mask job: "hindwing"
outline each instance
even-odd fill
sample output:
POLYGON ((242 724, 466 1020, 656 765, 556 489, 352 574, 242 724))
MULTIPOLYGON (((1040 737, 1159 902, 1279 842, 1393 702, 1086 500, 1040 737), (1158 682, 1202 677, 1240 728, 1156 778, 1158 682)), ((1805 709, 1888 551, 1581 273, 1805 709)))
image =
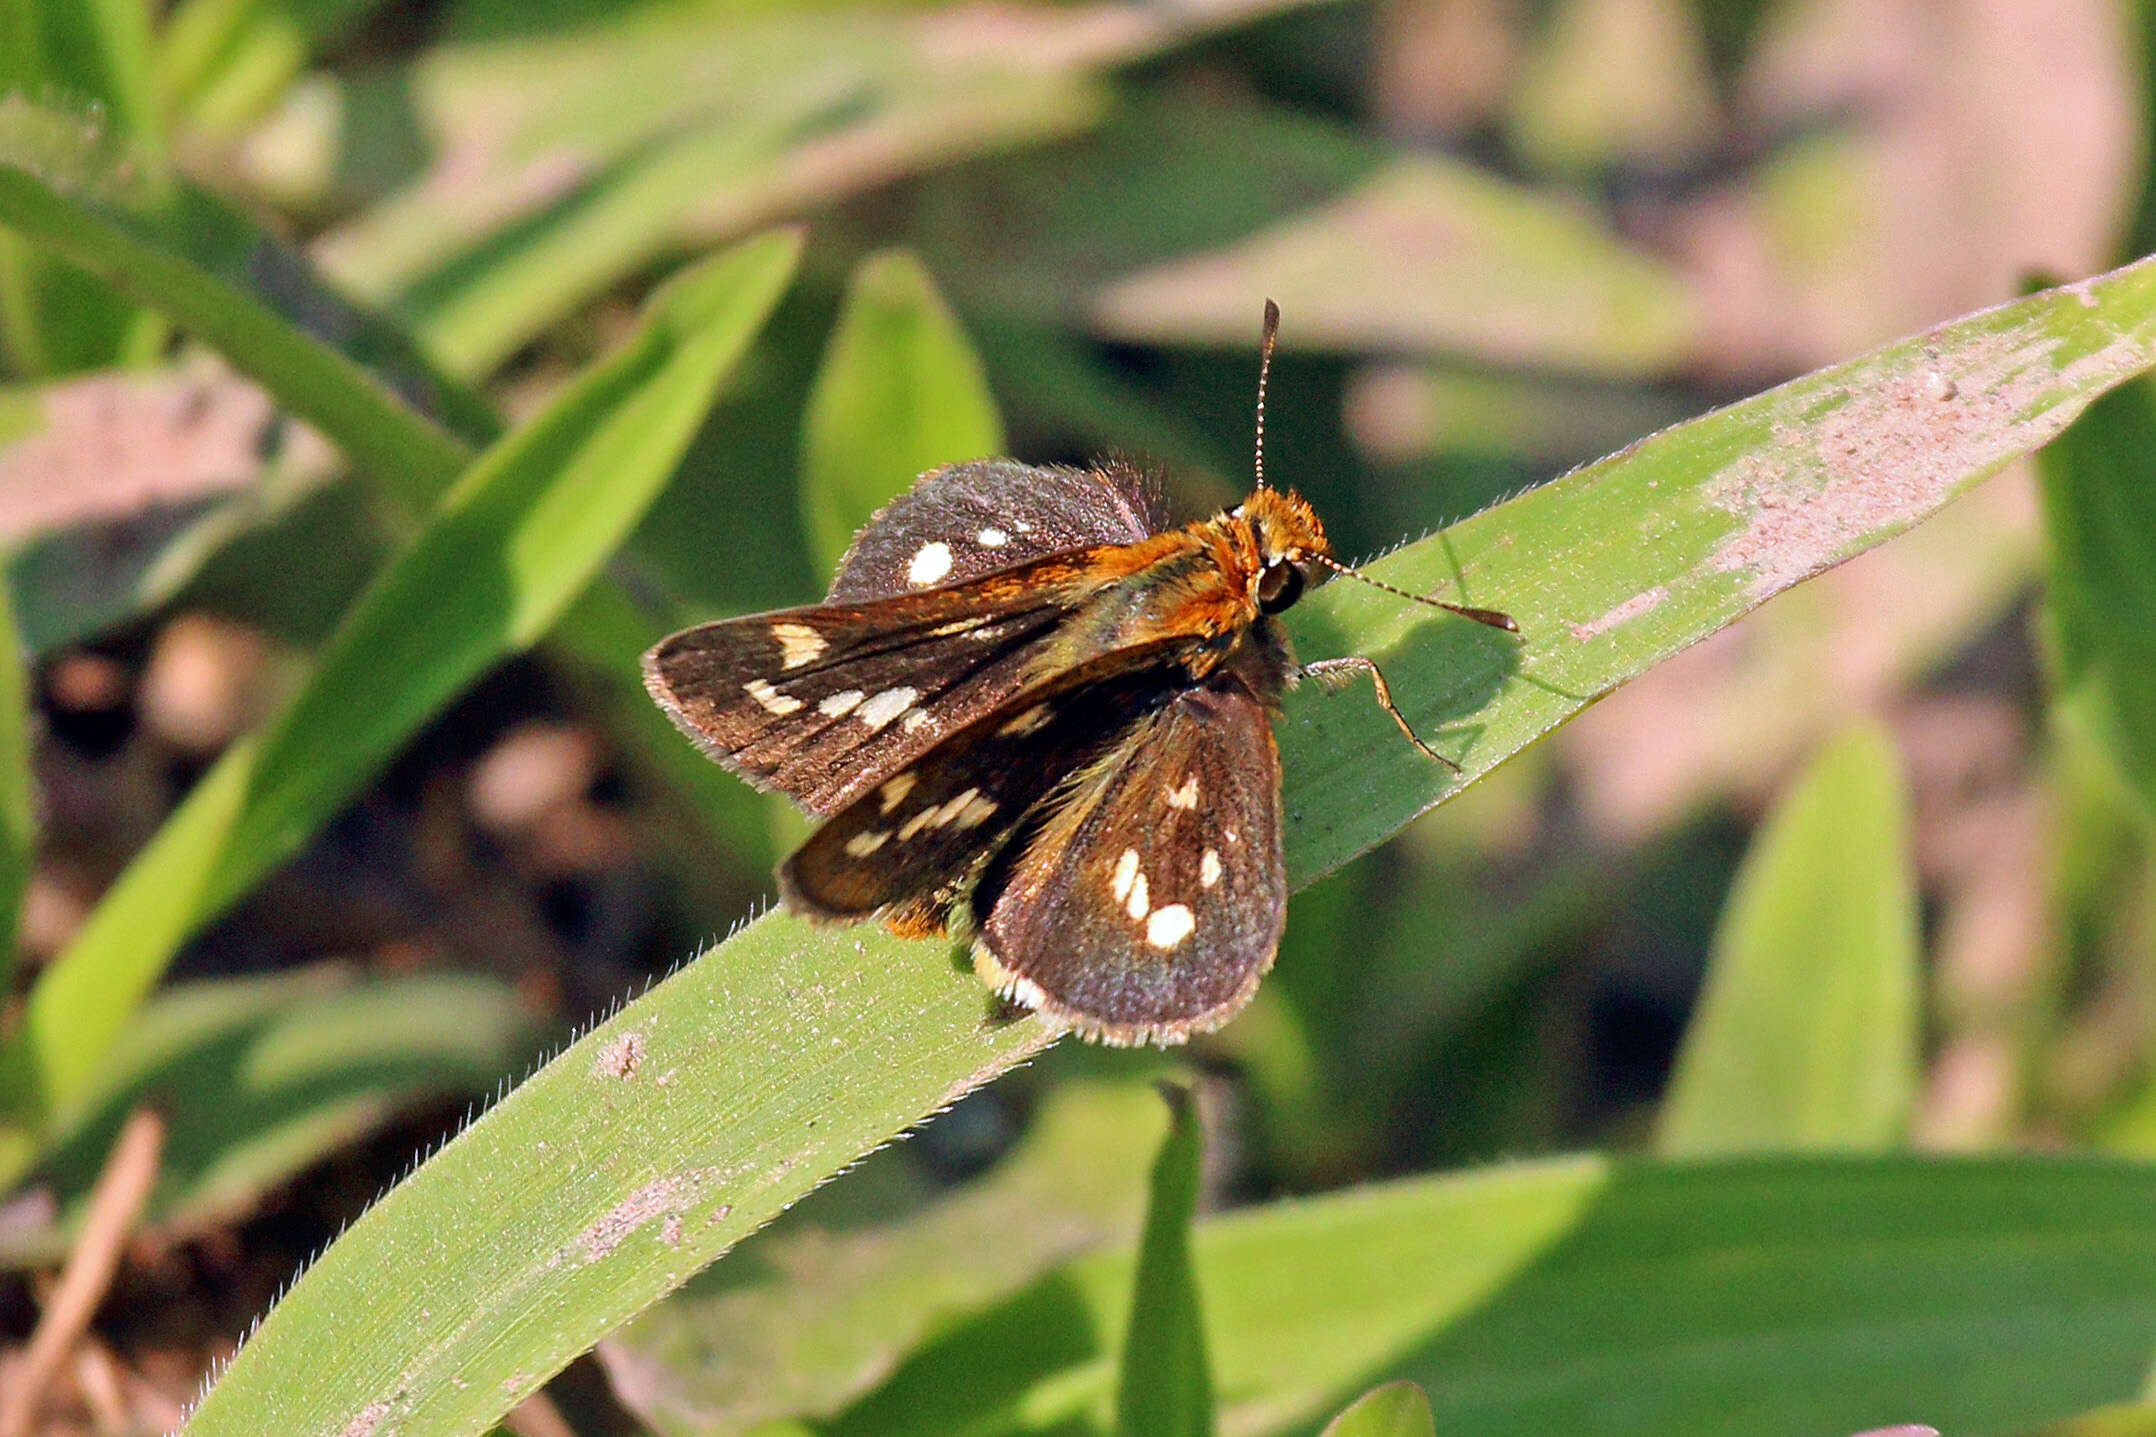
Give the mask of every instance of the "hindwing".
POLYGON ((1280 768, 1267 703, 1235 674, 1226 674, 1178 693, 1127 727, 1114 747, 1087 763, 989 862, 971 897, 978 927, 976 963, 989 983, 1056 1023, 1111 1043, 1172 1043, 1221 1024, 1246 1002, 1274 957, 1285 922, 1286 885, 1281 843, 1280 768))

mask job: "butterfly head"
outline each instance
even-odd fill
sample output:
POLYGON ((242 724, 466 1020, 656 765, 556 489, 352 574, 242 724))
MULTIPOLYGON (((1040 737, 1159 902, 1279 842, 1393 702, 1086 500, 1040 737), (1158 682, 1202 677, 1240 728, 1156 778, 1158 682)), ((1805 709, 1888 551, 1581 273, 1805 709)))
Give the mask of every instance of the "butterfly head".
POLYGON ((1331 551, 1321 523, 1309 504, 1294 492, 1262 488, 1253 492, 1233 514, 1250 529, 1257 563, 1251 577, 1252 593, 1262 613, 1277 614, 1292 606, 1305 590, 1311 566, 1330 558, 1331 551))

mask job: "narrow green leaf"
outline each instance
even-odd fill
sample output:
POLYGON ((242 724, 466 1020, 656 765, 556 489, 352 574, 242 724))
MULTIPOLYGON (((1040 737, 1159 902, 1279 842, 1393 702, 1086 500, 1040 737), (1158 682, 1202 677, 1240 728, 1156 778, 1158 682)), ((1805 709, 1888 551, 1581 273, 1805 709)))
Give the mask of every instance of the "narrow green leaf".
MULTIPOLYGON (((1752 1437, 1854 1433, 1920 1416, 1946 1433, 2015 1432, 2140 1391, 2156 1317, 2156 1167, 2111 1160, 2052 1156, 1949 1160, 1896 1155, 1758 1158, 1674 1163, 1574 1158, 1393 1183, 1201 1221, 1194 1239, 1225 1429, 1256 1434, 1303 1431, 1378 1378, 1411 1379, 1429 1395, 1437 1430, 1451 1437, 1704 1437, 1739 1430, 1752 1437)), ((1009 1301, 956 1322, 854 1410, 820 1427, 829 1437, 1013 1437, 1041 1433, 1106 1437, 1130 1254, 1081 1258, 1009 1301)))
POLYGON ((160 1176, 145 1220, 153 1231, 173 1239, 251 1209, 264 1191, 423 1099, 484 1093, 532 1055, 538 1035, 514 988, 501 980, 459 973, 359 982, 350 970, 327 968, 255 979, 225 979, 175 986, 144 1007, 99 1078, 99 1089, 41 1169, 39 1182, 58 1200, 57 1218, 40 1228, 12 1227, 0 1236, 0 1268, 63 1259, 113 1138, 127 1114, 145 1102, 157 1104, 169 1124, 160 1176))
MULTIPOLYGON (((992 1025, 980 987, 939 943, 909 943, 868 927, 828 930, 774 914, 751 925, 598 1027, 489 1112, 348 1231, 262 1325, 193 1418, 196 1437, 276 1428, 341 1432, 363 1413, 433 1433, 474 1433, 611 1329, 848 1163, 1046 1044, 1035 1019, 992 1025), (609 1079, 633 1055, 646 1083, 609 1079)), ((1462 582, 1472 602, 1501 603, 1523 623, 1519 641, 1345 585, 1324 587, 1291 614, 1302 653, 1366 652, 1385 662, 1397 699, 1477 777, 1612 688, 1810 575, 1924 519, 1985 474, 2056 435, 2095 394, 2156 363, 2156 263, 2148 263, 1966 318, 1662 433, 1390 556, 1375 572, 1405 586, 1462 582)), ((1381 713, 1306 688, 1291 695, 1283 722, 1287 863, 1298 888, 1399 828, 1461 783, 1406 746, 1381 713)), ((1410 1272, 1418 1313, 1437 1303, 1426 1269, 1410 1272)), ((2155 1307, 2129 1314, 2140 1344, 2156 1326, 2155 1307)), ((1473 1259, 1487 1228, 1452 1231, 1473 1259)), ((1328 1376, 1332 1406, 1358 1388, 1328 1376)), ((1227 1350, 1211 1288, 1216 1360, 1227 1350)), ((1312 1355, 1346 1341, 1318 1333, 1312 1355)))
POLYGON ((318 429, 413 512, 422 511, 461 473, 470 456, 466 444, 404 401, 400 389, 453 417, 467 434, 485 434, 491 425, 479 403, 428 369, 408 343, 324 289, 301 261, 218 200, 178 182, 154 178, 111 138, 82 122, 12 97, 0 98, 0 226, 6 226, 161 311, 175 323, 215 347, 318 429), (309 326, 338 335, 338 347, 310 336, 309 326))
POLYGON ((909 252, 890 251, 869 257, 855 271, 845 306, 809 400, 804 422, 800 492, 806 533, 823 570, 834 570, 857 530, 925 471, 945 464, 996 455, 1005 447, 1001 420, 979 359, 925 268, 909 252))
POLYGON ((1397 1381, 1379 1386, 1360 1398, 1325 1427, 1320 1437, 1436 1437, 1433 1416, 1427 1395, 1413 1382, 1397 1381))
MULTIPOLYGON (((748 1241, 734 1262, 709 1270, 600 1345, 599 1354, 616 1392, 653 1431, 672 1437, 764 1430, 764 1424, 793 1416, 828 1417, 856 1400, 957 1313, 1002 1301, 1050 1268, 1086 1252, 1135 1240, 1142 1215, 1136 1202, 1165 1126, 1164 1105, 1148 1083, 1065 1080, 1048 1087, 1018 1143, 987 1172, 901 1218, 863 1225, 855 1208, 834 1220, 818 1204, 846 1200, 856 1180, 820 1193, 748 1241)), ((868 1165, 902 1163, 909 1154, 901 1147, 871 1156, 868 1165)))
POLYGON ((2050 553, 2049 615, 2057 692, 2064 720, 2084 728, 2110 756, 2151 817, 2156 817, 2156 486, 2150 459, 2156 452, 2156 390, 2140 382, 2120 388, 2093 405, 2039 460, 2050 553))
POLYGON ((1140 1242, 1119 1369, 1115 1430, 1118 1437, 1210 1437, 1214 1429, 1212 1384, 1208 1368, 1204 1322, 1191 1256, 1191 1230, 1201 1179, 1203 1134, 1193 1095, 1186 1086, 1162 1084, 1172 1119, 1152 1173, 1149 1203, 1140 1242))
POLYGON ((47 1126, 81 1099, 129 1016, 183 941, 301 843, 369 778, 423 722, 493 662, 536 641, 612 552, 665 482, 714 394, 790 279, 799 251, 798 235, 779 234, 746 243, 669 282, 654 298, 639 336, 577 381, 540 416, 490 450, 445 498, 433 522, 367 593, 332 640, 311 679, 262 734, 230 749, 141 853, 34 988, 21 1026, 0 1051, 0 1083, 14 1126, 0 1132, 0 1172, 17 1174, 47 1126))
POLYGON ((0 582, 0 1001, 13 992, 19 907, 35 855, 38 832, 30 747, 29 697, 23 650, 6 584, 0 582))
POLYGON ((1656 1147, 1667 1154, 1702 1154, 1774 1148, 1879 1148, 1896 1143, 1905 1133, 1920 1074, 1921 1012, 1917 899, 1909 836, 1908 800, 1890 735, 1864 724, 1830 744, 1780 802, 1759 833, 1737 876, 1716 936, 1707 978, 1660 1115, 1656 1147))

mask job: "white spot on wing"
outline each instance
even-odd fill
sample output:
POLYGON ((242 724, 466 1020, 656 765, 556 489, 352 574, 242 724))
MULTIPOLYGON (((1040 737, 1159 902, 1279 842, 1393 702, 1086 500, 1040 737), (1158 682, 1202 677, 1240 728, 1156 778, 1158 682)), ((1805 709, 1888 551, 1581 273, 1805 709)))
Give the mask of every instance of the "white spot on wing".
POLYGON ((909 582, 917 586, 928 586, 936 583, 945 577, 953 568, 953 555, 948 544, 938 541, 925 545, 916 552, 909 564, 907 575, 909 582))
POLYGON ((798 698, 775 689, 768 681, 760 678, 749 681, 744 687, 747 693, 761 706, 773 715, 784 716, 797 711, 803 707, 802 701, 798 698))
POLYGON ((879 731, 906 711, 920 694, 913 687, 899 687, 878 693, 861 704, 856 712, 856 717, 873 731, 879 731))
POLYGON ((1126 906, 1126 910, 1133 919, 1145 918, 1150 905, 1147 878, 1143 872, 1138 872, 1135 876, 1126 906))
POLYGON ((1120 903, 1127 899, 1131 887, 1137 875, 1140 858, 1135 848, 1126 848, 1120 856, 1112 875, 1111 886, 1115 900, 1120 903))
POLYGON ((970 829, 977 827, 995 813, 999 806, 998 802, 982 797, 972 799, 958 815, 957 822, 961 828, 970 829))
POLYGON ((843 716, 851 711, 863 701, 865 694, 859 689, 849 689, 826 697, 818 705, 818 711, 825 716, 836 718, 843 716))
POLYGON ((929 714, 925 709, 915 708, 905 713, 902 720, 902 728, 909 732, 914 731, 926 725, 929 721, 929 714))
POLYGON ((792 621, 772 624, 772 637, 780 645, 783 668, 790 670, 811 662, 823 653, 828 646, 826 640, 811 627, 792 621))
POLYGON ((1174 808, 1186 810, 1194 810, 1198 804, 1199 786, 1197 776, 1193 774, 1188 776, 1183 784, 1168 795, 1168 805, 1174 808))
POLYGON ((914 772, 908 771, 894 776, 879 787, 878 792, 881 803, 880 812, 887 815, 903 801, 916 785, 917 777, 914 772))
POLYGON ((1190 909, 1185 905, 1178 903, 1165 905, 1152 911, 1146 922, 1146 939, 1149 945, 1162 950, 1170 949, 1186 939, 1195 929, 1195 919, 1190 909))
POLYGON ((1220 879, 1222 872, 1222 865, 1218 852, 1209 846, 1204 850, 1201 860, 1200 876, 1201 886, 1208 889, 1214 886, 1220 879))
POLYGON ((1009 535, 1004 530, 994 527, 988 527, 979 531, 976 537, 977 543, 987 548, 1000 548, 1009 542, 1009 535))
POLYGON ((890 830, 870 830, 857 834, 849 839, 844 846, 847 854, 857 858, 864 858, 878 850, 891 837, 890 830))
POLYGON ((981 627, 988 622, 987 617, 978 615, 942 624, 928 631, 930 636, 941 637, 962 634, 981 627))

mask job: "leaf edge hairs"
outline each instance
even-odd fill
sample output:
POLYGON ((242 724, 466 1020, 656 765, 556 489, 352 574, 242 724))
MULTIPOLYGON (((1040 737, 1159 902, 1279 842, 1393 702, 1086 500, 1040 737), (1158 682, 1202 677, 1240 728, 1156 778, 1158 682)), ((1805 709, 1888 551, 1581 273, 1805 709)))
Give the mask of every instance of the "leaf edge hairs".
POLYGON ((660 707, 705 753, 758 788, 782 792, 823 821, 777 871, 783 904, 793 913, 828 922, 880 921, 904 937, 965 932, 979 976, 1003 999, 1037 1011, 1046 1023, 1103 1043, 1172 1045, 1227 1022, 1249 999, 1276 954, 1285 918, 1280 765, 1271 725, 1285 690, 1306 676, 1333 684, 1364 675, 1409 743, 1456 770, 1413 732, 1374 661, 1357 655, 1297 665, 1278 620, 1320 568, 1515 634, 1510 616, 1400 591, 1335 560, 1317 515, 1297 493, 1270 488, 1264 472, 1265 395, 1280 313, 1268 299, 1262 329, 1253 490, 1237 507, 1175 526, 1146 475, 1123 463, 1076 470, 985 458, 929 471, 858 533, 823 603, 702 624, 665 638, 643 657, 645 684, 660 707))

